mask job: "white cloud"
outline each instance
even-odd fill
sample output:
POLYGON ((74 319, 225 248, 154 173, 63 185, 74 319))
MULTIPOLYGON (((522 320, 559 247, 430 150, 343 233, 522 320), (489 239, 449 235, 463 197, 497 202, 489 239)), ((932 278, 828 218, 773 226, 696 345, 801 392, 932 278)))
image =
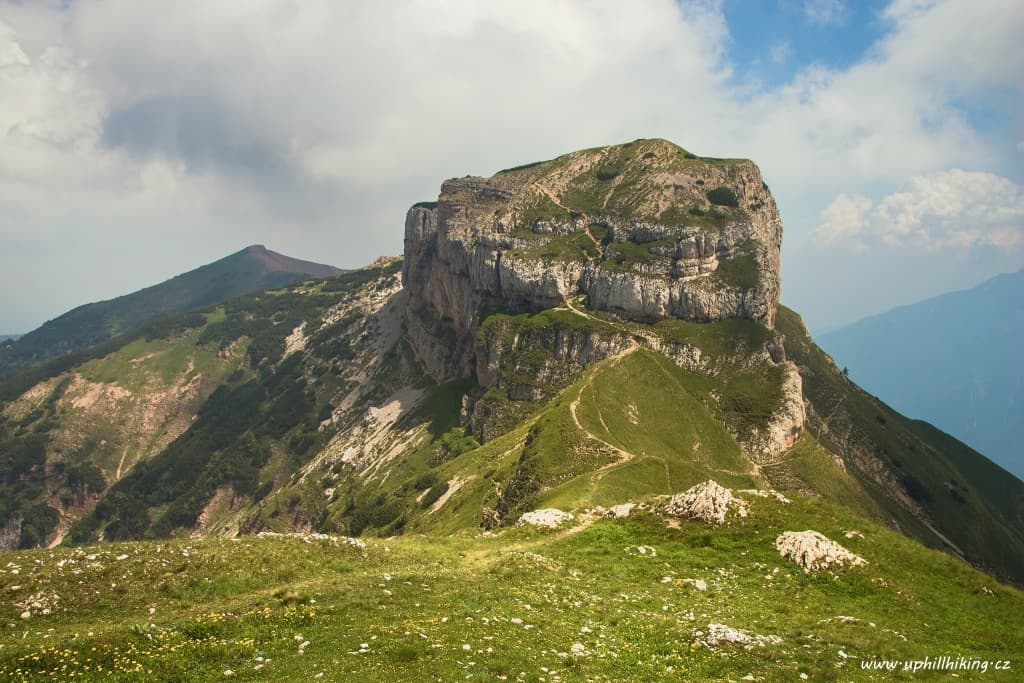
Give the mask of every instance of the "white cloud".
POLYGON ((844 70, 812 66, 803 70, 789 83, 779 89, 766 91, 751 99, 747 151, 771 170, 770 177, 848 192, 879 183, 900 184, 913 175, 957 166, 983 168, 1006 156, 1008 141, 987 139, 972 124, 962 105, 965 101, 983 102, 986 92, 1003 91, 1020 101, 1024 94, 1024 41, 1019 40, 1019 28, 1024 25, 1024 3, 1008 0, 946 0, 942 2, 897 3, 883 15, 890 29, 868 52, 864 59, 844 70))
POLYGON ((825 26, 842 23, 848 15, 848 10, 843 0, 804 0, 803 7, 804 16, 812 25, 825 26))
POLYGON ((845 240, 859 238, 868 226, 868 213, 874 204, 869 198, 859 195, 849 195, 842 193, 821 212, 819 226, 815 235, 817 243, 822 246, 827 246, 845 240))
POLYGON ((946 249, 966 250, 976 247, 993 247, 1001 249, 1024 248, 1024 188, 1008 179, 993 174, 952 169, 947 171, 914 177, 899 191, 886 196, 876 204, 866 197, 841 194, 822 211, 815 237, 820 247, 851 243, 856 246, 881 245, 895 248, 906 247, 931 251, 946 249))
POLYGON ((443 178, 472 172, 481 173, 586 146, 659 134, 676 138, 680 127, 694 131, 679 142, 693 143, 727 104, 724 20, 711 4, 678 5, 671 0, 646 3, 642 11, 626 11, 618 2, 407 2, 374 5, 315 0, 298 4, 289 0, 181 3, 171 11, 163 0, 116 0, 103 4, 73 3, 66 11, 25 5, 10 7, 10 29, 1 33, 0 132, 0 233, 0 240, 29 239, 70 229, 73 220, 103 243, 130 225, 140 241, 173 235, 214 228, 210 243, 264 241, 283 250, 317 248, 324 258, 350 267, 400 249, 402 217, 409 203, 434 196, 443 178))
MULTIPOLYGON (((991 164, 1016 153, 1019 130, 1010 141, 977 131, 959 106, 992 88, 1022 95, 1024 3, 1008 0, 897 1, 883 14, 889 30, 861 62, 842 70, 809 66, 784 86, 751 92, 738 86, 727 57, 728 28, 716 2, 536 0, 360 3, 326 0, 206 1, 111 0, 103 3, 5 4, 0 36, 0 287, 29 287, 37 297, 55 297, 54 277, 108 257, 115 244, 136 280, 116 268, 97 268, 64 299, 36 300, 35 322, 88 298, 120 293, 253 242, 350 267, 401 249, 402 216, 409 203, 434 196, 443 178, 483 173, 589 146, 644 137, 667 137, 703 155, 754 157, 780 200, 789 242, 809 236, 823 197, 847 196, 846 216, 837 207, 828 220, 837 241, 854 229, 859 196, 877 197, 913 178, 955 167, 995 170, 991 164), (28 265, 24 254, 41 254, 47 258, 28 265)), ((808 3, 815 16, 835 16, 840 3, 808 3)), ((909 221, 893 207, 894 221, 909 221)))

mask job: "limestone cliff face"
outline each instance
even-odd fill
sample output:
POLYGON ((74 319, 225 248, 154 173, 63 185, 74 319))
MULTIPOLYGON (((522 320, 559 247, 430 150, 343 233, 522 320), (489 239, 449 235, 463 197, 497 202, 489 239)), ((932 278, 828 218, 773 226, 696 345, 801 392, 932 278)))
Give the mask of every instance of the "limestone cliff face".
MULTIPOLYGON (((695 345, 669 341, 643 324, 671 318, 704 323, 739 317, 773 328, 779 293, 779 263, 782 229, 777 207, 756 166, 751 161, 699 158, 664 140, 639 140, 632 143, 575 152, 550 161, 502 171, 489 178, 465 177, 444 182, 437 202, 416 204, 406 218, 403 282, 409 296, 405 326, 414 352, 437 380, 475 375, 480 389, 467 399, 465 418, 474 433, 485 441, 516 424, 531 404, 549 399, 587 365, 640 345, 657 350, 688 370, 711 376, 717 372, 695 345), (540 321, 490 314, 547 311, 540 321)), ((733 435, 757 458, 769 458, 788 448, 799 435, 805 416, 799 374, 787 364, 783 369, 779 406, 763 429, 733 435)), ((770 366, 786 361, 778 336, 769 333, 763 346, 743 349, 733 363, 770 366)))
POLYGON ((748 317, 772 328, 779 294, 779 259, 782 229, 777 207, 756 166, 750 161, 699 158, 664 140, 642 140, 627 144, 575 152, 553 160, 500 172, 489 178, 467 177, 444 182, 437 202, 413 205, 406 217, 404 283, 410 294, 410 331, 419 356, 439 379, 473 371, 475 360, 469 352, 483 309, 534 310, 555 306, 582 294, 589 309, 608 311, 628 320, 653 321, 671 316, 696 322, 748 317))

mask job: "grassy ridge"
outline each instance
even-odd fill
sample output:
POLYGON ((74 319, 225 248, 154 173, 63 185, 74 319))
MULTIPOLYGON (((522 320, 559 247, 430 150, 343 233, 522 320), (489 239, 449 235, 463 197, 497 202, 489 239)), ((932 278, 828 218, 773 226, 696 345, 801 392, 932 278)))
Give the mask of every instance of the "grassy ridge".
POLYGON ((780 306, 776 326, 785 335, 787 355, 808 370, 804 373, 804 392, 818 417, 809 424, 820 444, 835 453, 848 453, 847 462, 866 462, 870 465, 851 468, 888 517, 895 520, 904 531, 935 547, 944 545, 937 535, 893 501, 893 490, 885 491, 865 471, 875 461, 892 473, 889 486, 921 507, 938 528, 972 560, 1001 575, 1024 582, 1024 483, 965 445, 925 423, 907 419, 848 380, 812 340, 795 312, 780 306))

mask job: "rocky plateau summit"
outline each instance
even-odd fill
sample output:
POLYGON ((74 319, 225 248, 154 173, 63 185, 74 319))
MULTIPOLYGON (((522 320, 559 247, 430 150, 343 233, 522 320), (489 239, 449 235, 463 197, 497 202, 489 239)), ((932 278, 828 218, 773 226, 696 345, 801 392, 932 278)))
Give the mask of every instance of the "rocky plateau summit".
MULTIPOLYGON (((467 177, 445 181, 437 201, 413 205, 406 218, 403 281, 410 295, 411 320, 445 321, 444 329, 420 330, 421 349, 436 344, 443 351, 467 347, 488 310, 540 310, 583 296, 590 310, 605 311, 627 320, 651 322, 670 317, 699 322, 745 317, 773 327, 780 290, 779 272, 782 225, 777 206, 755 163, 747 160, 701 158, 665 140, 655 139, 578 151, 547 161, 501 171, 489 178, 467 177), (424 339, 430 333, 441 339, 424 339)), ((436 377, 464 374, 470 364, 466 354, 422 353, 436 377)))

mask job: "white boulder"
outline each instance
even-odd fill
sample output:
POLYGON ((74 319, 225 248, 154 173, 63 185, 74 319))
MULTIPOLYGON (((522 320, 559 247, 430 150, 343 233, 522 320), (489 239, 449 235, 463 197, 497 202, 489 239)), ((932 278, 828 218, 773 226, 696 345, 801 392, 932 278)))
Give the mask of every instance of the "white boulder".
POLYGON ((867 564, 866 560, 812 529, 798 532, 785 532, 776 539, 775 546, 782 557, 792 560, 807 573, 824 569, 840 569, 851 566, 859 566, 867 564))
POLYGON ((666 509, 669 514, 682 517, 702 520, 706 522, 720 525, 724 523, 731 512, 740 517, 747 517, 748 509, 746 502, 734 496, 731 491, 712 480, 708 480, 691 488, 685 492, 674 496, 669 502, 666 509))
POLYGON ((562 524, 574 520, 574 515, 554 508, 536 510, 524 513, 517 522, 517 526, 526 525, 538 526, 552 528, 556 528, 562 524))

